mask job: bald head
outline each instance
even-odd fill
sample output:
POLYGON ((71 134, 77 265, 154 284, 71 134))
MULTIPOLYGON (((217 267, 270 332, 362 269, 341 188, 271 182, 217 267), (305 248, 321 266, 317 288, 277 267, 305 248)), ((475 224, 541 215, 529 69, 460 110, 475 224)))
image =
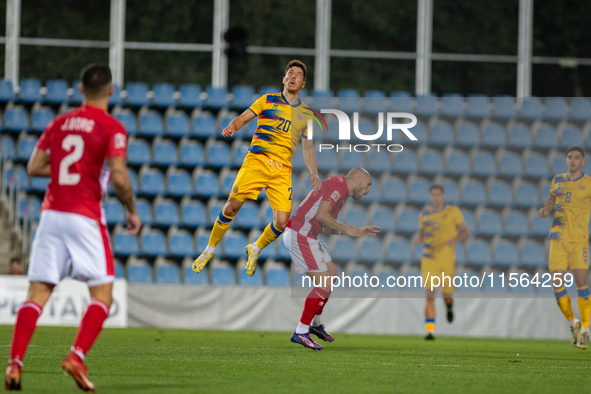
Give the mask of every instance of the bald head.
POLYGON ((372 178, 370 174, 364 169, 360 167, 356 167, 349 171, 349 172, 346 176, 347 184, 349 189, 349 193, 353 199, 358 200, 363 196, 369 193, 372 182, 372 178))

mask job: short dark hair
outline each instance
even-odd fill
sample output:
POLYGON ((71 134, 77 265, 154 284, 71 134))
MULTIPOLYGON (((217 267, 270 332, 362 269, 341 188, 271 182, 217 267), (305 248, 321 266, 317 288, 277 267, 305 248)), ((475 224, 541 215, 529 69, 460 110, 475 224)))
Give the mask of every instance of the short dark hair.
POLYGON ((567 150, 567 156, 571 151, 575 151, 580 152, 584 159, 585 155, 585 153, 582 147, 575 145, 570 147, 567 150))
POLYGON ((15 262, 19 264, 20 265, 22 261, 21 262, 21 258, 17 256, 12 256, 10 260, 10 264, 14 263, 15 262))
POLYGON ((304 82, 306 80, 307 76, 307 70, 306 66, 302 61, 295 59, 288 63, 285 70, 285 73, 286 75, 290 68, 294 67, 298 67, 302 69, 303 71, 304 82))
POLYGON ((86 66, 81 72, 80 79, 82 83, 84 95, 93 98, 101 98, 109 95, 109 88, 112 81, 112 74, 108 65, 94 63, 86 66))
POLYGON ((429 190, 431 192, 436 189, 438 189, 443 193, 445 193, 444 187, 438 184, 432 184, 429 190))

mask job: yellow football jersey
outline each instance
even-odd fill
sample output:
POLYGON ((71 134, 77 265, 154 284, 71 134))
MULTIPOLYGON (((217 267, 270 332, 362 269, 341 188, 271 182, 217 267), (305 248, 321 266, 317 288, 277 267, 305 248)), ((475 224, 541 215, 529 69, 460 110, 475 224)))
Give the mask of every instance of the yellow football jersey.
POLYGON ((555 217, 548 238, 555 241, 576 242, 587 242, 589 236, 588 229, 591 211, 591 177, 584 174, 580 177, 574 180, 570 180, 567 173, 556 175, 552 182, 550 194, 556 198, 555 211, 555 217))
POLYGON ((263 95, 251 105, 250 109, 258 118, 258 126, 252 140, 249 152, 253 154, 263 154, 274 160, 287 166, 291 166, 291 159, 294 154, 301 134, 307 136, 307 121, 312 115, 312 111, 301 101, 296 105, 290 105, 283 93, 263 95))
POLYGON ((424 232, 424 239, 423 258, 435 258, 444 256, 455 257, 455 249, 447 245, 447 242, 458 235, 457 226, 463 222, 463 216, 459 208, 451 205, 446 204, 442 210, 438 212, 434 212, 432 207, 427 208, 420 213, 420 227, 424 232))

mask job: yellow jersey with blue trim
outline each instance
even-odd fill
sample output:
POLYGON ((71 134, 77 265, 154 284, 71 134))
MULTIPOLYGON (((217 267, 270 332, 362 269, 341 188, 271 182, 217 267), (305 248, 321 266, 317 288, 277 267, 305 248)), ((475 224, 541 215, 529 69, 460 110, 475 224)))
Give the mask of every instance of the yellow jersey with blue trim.
POLYGON ((556 198, 555 208, 555 216, 553 221, 548 239, 555 241, 574 242, 588 242, 589 232, 589 223, 591 212, 591 177, 583 173, 579 178, 571 180, 567 173, 556 175, 553 179, 550 191, 551 195, 556 198))
POLYGON ((265 94, 255 101, 249 108, 258 118, 258 124, 249 149, 249 154, 262 154, 286 166, 291 166, 291 158, 295 153, 297 144, 301 135, 307 136, 307 121, 314 113, 300 100, 296 105, 291 105, 282 92, 275 94, 265 94))
POLYGON ((442 210, 435 212, 433 207, 429 207, 420 212, 420 227, 424 232, 424 239, 423 258, 437 258, 442 257, 455 258, 455 250, 446 243, 458 235, 458 227, 464 220, 460 208, 446 204, 442 210))

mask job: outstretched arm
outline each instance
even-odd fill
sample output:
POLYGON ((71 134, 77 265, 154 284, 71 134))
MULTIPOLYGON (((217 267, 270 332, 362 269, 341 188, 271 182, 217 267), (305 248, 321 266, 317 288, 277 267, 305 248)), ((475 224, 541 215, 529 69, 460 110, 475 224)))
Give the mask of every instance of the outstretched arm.
POLYGON ((229 137, 234 136, 235 132, 240 129, 246 124, 250 121, 255 118, 255 114, 251 109, 247 109, 240 115, 232 120, 228 126, 223 129, 222 134, 223 137, 229 137))
POLYGON ((27 172, 29 176, 44 177, 51 177, 50 156, 46 152, 42 150, 35 147, 33 151, 30 159, 27 165, 27 172))
POLYGON ((302 138, 303 157, 306 165, 310 173, 309 178, 314 190, 321 190, 321 181, 318 175, 317 164, 316 158, 314 150, 313 140, 309 140, 306 138, 302 138))
POLYGON ((355 237, 364 237, 364 232, 361 228, 354 226, 350 225, 346 225, 335 220, 331 214, 332 209, 330 201, 321 201, 317 212, 315 218, 322 224, 332 230, 331 234, 349 235, 355 237))

